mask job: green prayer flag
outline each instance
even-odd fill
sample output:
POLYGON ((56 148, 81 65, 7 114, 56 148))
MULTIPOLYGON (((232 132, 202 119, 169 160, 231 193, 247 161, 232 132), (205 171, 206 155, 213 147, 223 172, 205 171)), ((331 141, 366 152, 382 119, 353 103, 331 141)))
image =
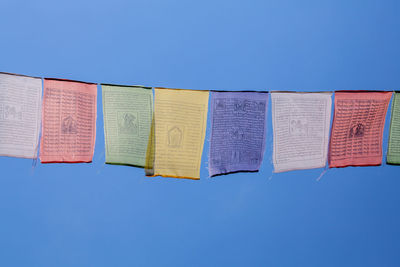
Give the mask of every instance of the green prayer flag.
POLYGON ((102 85, 103 107, 103 111, 105 139, 106 163, 110 164, 131 165, 131 166, 144 167, 146 162, 146 154, 152 122, 153 112, 153 94, 151 87, 131 86, 102 85))
POLYGON ((390 127, 389 140, 387 156, 387 163, 390 164, 400 164, 400 92, 395 92, 392 104, 391 119, 390 127))

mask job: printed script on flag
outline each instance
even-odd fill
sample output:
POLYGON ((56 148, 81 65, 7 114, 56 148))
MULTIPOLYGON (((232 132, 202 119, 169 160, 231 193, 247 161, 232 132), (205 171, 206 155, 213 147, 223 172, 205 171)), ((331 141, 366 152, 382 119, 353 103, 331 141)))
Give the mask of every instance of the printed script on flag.
POLYGON ((38 146, 41 117, 42 79, 12 74, 0 73, 0 155, 5 156, 28 158, 36 158, 38 146))
POLYGON ((154 176, 160 175, 170 177, 183 178, 200 179, 200 166, 205 134, 207 118, 209 91, 203 91, 175 89, 155 88, 155 105, 154 109, 155 127, 155 148, 154 171, 154 176))
POLYGON ((311 93, 271 92, 273 133, 273 156, 274 172, 280 172, 303 169, 320 168, 326 165, 327 159, 332 101, 332 93, 311 93))
POLYGON ((335 92, 335 110, 330 143, 329 160, 329 167, 364 166, 371 166, 380 165, 382 160, 382 138, 385 121, 385 117, 392 92, 362 92, 335 92))
POLYGON ((387 156, 387 163, 390 164, 400 164, 400 94, 399 92, 395 92, 394 94, 392 106, 391 121, 390 127, 389 140, 387 156))
POLYGON ((217 175, 243 171, 258 171, 262 162, 264 152, 266 131, 266 111, 268 99, 268 93, 264 92, 211 92, 211 134, 209 158, 209 175, 213 176, 217 175))
POLYGON ((153 109, 153 96, 152 87, 130 86, 102 85, 104 126, 105 132, 106 163, 130 165, 144 168, 146 159, 146 153, 152 121, 153 109))
POLYGON ((96 115, 97 85, 88 83, 53 79, 44 79, 44 91, 42 115, 42 132, 40 154, 41 163, 64 162, 74 163, 83 162, 91 162, 94 150, 96 129, 96 115))

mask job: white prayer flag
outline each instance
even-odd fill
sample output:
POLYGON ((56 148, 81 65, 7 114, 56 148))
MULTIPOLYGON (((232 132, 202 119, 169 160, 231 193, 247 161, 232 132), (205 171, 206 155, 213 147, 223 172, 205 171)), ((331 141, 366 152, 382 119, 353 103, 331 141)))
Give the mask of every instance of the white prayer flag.
POLYGON ((0 73, 0 156, 6 156, 28 158, 36 158, 38 146, 41 116, 42 79, 38 78, 10 74, 0 73))
POLYGON ((303 169, 320 168, 326 166, 329 140, 329 133, 332 101, 331 99, 332 93, 303 93, 281 92, 271 92, 272 108, 273 136, 273 156, 274 172, 280 172, 303 169))

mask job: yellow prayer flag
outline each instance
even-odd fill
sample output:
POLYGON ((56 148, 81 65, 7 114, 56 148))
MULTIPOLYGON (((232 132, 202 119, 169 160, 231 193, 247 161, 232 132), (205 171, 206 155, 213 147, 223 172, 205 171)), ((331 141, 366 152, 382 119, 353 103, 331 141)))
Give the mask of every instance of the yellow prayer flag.
POLYGON ((208 103, 209 91, 203 91, 175 89, 155 88, 155 106, 154 112, 155 134, 154 176, 160 176, 195 179, 200 179, 200 167, 206 128, 208 107, 208 103))

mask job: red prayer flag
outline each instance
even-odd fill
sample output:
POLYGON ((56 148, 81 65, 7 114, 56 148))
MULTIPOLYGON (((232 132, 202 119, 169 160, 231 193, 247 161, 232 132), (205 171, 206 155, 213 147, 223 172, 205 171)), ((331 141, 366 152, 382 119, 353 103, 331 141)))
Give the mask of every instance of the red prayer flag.
POLYGON ((382 161, 382 137, 387 109, 393 92, 335 92, 335 109, 331 135, 329 155, 329 167, 364 166, 371 166, 380 165, 382 161))
POLYGON ((91 162, 93 155, 95 142, 96 124, 96 115, 97 85, 93 84, 62 80, 44 79, 44 93, 42 111, 42 132, 40 152, 41 163, 70 162, 68 163, 91 162))

